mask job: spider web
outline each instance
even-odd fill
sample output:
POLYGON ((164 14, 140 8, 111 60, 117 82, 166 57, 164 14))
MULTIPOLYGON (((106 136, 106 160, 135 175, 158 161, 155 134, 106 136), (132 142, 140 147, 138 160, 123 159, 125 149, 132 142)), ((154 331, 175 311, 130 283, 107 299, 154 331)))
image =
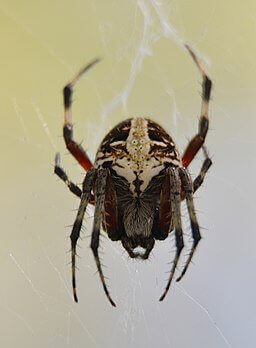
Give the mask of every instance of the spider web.
MULTIPOLYGON (((231 4, 231 0, 223 4, 215 0, 190 4, 185 1, 146 0, 101 2, 97 0, 77 1, 72 5, 66 1, 0 1, 0 12, 2 27, 2 65, 3 69, 2 110, 4 125, 1 129, 4 169, 2 173, 3 218, 1 255, 2 293, 2 331, 0 341, 4 347, 81 347, 191 347, 253 347, 255 336, 253 325, 255 310, 255 281, 251 280, 255 268, 254 235, 250 219, 256 208, 253 191, 248 173, 256 169, 250 162, 255 156, 255 105, 252 92, 256 69, 253 56, 244 52, 256 50, 255 44, 245 38, 255 32, 255 5, 231 4), (83 64, 98 55, 104 59, 76 86, 73 109, 76 140, 84 139, 83 144, 92 159, 103 136, 116 123, 129 116, 147 116, 162 124, 172 135, 181 149, 185 148, 188 139, 196 133, 200 104, 200 75, 182 45, 189 41, 203 61, 214 81, 214 95, 211 108, 211 129, 206 143, 213 155, 214 166, 195 200, 202 228, 203 240, 184 280, 178 284, 174 282, 164 303, 158 302, 170 270, 174 252, 173 236, 156 245, 148 262, 130 260, 119 244, 111 242, 102 234, 100 252, 111 293, 118 307, 114 309, 110 307, 103 293, 89 245, 93 210, 89 210, 84 221, 82 237, 79 243, 78 305, 73 303, 71 288, 70 269, 69 235, 79 202, 52 173, 54 153, 60 150, 63 165, 72 180, 81 184, 84 174, 64 148, 61 132, 63 117, 61 89, 83 64), (225 19, 229 13, 229 26, 225 19), (243 27, 236 26, 243 21, 243 27)), ((186 246, 190 245, 190 232, 186 209, 182 207, 186 246)), ((192 176, 197 174, 203 158, 199 156, 191 168, 192 176)), ((183 257, 177 273, 185 262, 183 257)))

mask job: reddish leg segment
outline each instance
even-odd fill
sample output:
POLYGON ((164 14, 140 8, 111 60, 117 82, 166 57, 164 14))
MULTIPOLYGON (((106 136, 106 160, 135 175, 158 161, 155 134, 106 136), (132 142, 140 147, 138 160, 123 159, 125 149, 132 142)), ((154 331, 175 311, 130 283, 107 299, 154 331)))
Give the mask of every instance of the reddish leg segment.
POLYGON ((72 112, 72 98, 73 88, 82 75, 87 71, 95 64, 100 61, 99 59, 95 59, 83 68, 79 72, 72 81, 65 86, 63 91, 64 101, 64 110, 65 108, 64 121, 63 134, 66 145, 67 148, 79 163, 86 171, 93 167, 93 165, 90 160, 82 146, 76 142, 73 138, 72 112))
POLYGON ((209 103, 211 91, 212 83, 197 57, 190 47, 186 44, 185 46, 188 50, 201 73, 203 78, 203 85, 202 83, 203 91, 202 100, 201 113, 199 123, 199 127, 198 134, 195 135, 189 143, 182 157, 182 161, 183 167, 187 167, 191 162, 204 143, 208 129, 209 121, 208 117, 209 103))

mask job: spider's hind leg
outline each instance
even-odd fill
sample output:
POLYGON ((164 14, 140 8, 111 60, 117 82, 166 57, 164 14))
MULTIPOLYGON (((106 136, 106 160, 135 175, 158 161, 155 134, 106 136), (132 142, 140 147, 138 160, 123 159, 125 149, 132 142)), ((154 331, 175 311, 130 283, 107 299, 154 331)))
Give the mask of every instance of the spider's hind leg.
POLYGON ((193 184, 190 176, 187 169, 181 168, 180 169, 180 176, 182 184, 182 187, 184 191, 189 215, 193 241, 192 247, 185 265, 182 271, 180 276, 178 277, 176 281, 180 281, 185 274, 191 261, 198 244, 201 238, 201 236, 199 226, 196 215, 193 199, 193 184))
POLYGON ((114 302, 111 297, 106 284, 104 275, 102 269, 101 263, 99 257, 98 251, 99 245, 100 230, 102 222, 102 217, 104 210, 104 206, 106 186, 108 174, 108 169, 98 169, 97 176, 95 184, 95 210, 93 226, 93 230, 91 238, 91 247, 95 260, 99 274, 103 287, 105 293, 112 306, 116 306, 114 302))
POLYGON ((75 302, 79 302, 78 301, 76 290, 76 277, 75 273, 76 269, 76 250, 77 242, 80 236, 80 232, 82 227, 83 218, 91 196, 91 193, 95 179, 96 171, 96 169, 92 168, 92 169, 88 171, 85 177, 83 184, 83 193, 82 193, 80 205, 77 214, 76 219, 74 223, 70 237, 71 243, 72 265, 72 276, 73 294, 75 302))
POLYGON ((178 170, 179 169, 170 167, 167 171, 167 175, 169 176, 170 184, 170 196, 172 211, 173 221, 173 225, 175 233, 176 248, 176 252, 172 267, 167 284, 163 293, 159 300, 162 301, 165 297, 170 287, 180 256, 182 250, 184 246, 183 237, 182 225, 181 218, 181 209, 180 205, 181 201, 181 185, 178 170))

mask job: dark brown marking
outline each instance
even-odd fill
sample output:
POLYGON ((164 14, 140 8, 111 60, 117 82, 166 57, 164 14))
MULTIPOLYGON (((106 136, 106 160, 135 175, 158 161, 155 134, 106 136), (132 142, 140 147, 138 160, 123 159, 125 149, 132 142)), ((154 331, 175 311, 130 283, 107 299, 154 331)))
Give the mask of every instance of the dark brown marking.
POLYGON ((167 236, 170 230, 171 223, 172 219, 171 209, 170 190, 170 180, 168 175, 166 175, 164 179, 160 196, 160 200, 159 221, 160 229, 162 233, 162 234, 167 236))
POLYGON ((116 192, 115 188, 111 175, 108 175, 105 194, 105 204, 104 202, 105 211, 104 218, 105 216, 104 225, 104 226, 109 238, 112 240, 119 240, 120 238, 120 232, 118 229, 118 220, 117 199, 116 192))

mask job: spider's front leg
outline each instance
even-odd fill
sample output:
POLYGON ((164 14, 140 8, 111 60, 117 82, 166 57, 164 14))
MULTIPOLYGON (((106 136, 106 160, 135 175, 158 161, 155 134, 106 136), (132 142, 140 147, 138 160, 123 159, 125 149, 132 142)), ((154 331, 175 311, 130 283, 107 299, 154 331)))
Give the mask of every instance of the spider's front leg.
POLYGON ((188 167, 191 162, 194 158, 204 143, 208 130, 209 124, 209 120, 208 116, 210 96, 211 93, 212 83, 210 79, 202 66, 194 52, 187 43, 185 46, 188 50, 193 59, 202 75, 203 79, 203 83, 202 85, 203 89, 202 100, 201 113, 199 123, 199 128, 198 133, 189 143, 182 157, 182 162, 184 168, 188 167))
MULTIPOLYGON (((72 112, 72 98, 73 88, 82 75, 87 71, 95 64, 100 60, 96 59, 90 63, 83 68, 79 72, 71 82, 65 86, 63 90, 64 102, 64 119, 63 134, 66 145, 67 148, 83 168, 87 171, 93 167, 93 165, 90 160, 82 146, 76 142, 73 138, 72 112)), ((61 167, 60 160, 60 154, 56 153, 55 160, 54 173, 67 185, 71 192, 75 194, 76 196, 81 197, 82 193, 81 189, 71 181, 69 179, 63 168, 61 167)), ((90 199, 90 203, 94 204, 93 194, 90 199)))
POLYGON ((82 146, 76 142, 73 138, 72 112, 72 98, 73 88, 78 80, 80 79, 82 75, 86 72, 94 65, 99 61, 99 59, 95 59, 83 68, 79 72, 73 79, 72 81, 65 86, 63 90, 64 102, 64 110, 65 108, 64 119, 63 134, 66 145, 67 148, 79 163, 86 171, 93 167, 93 166, 88 156, 82 146))

